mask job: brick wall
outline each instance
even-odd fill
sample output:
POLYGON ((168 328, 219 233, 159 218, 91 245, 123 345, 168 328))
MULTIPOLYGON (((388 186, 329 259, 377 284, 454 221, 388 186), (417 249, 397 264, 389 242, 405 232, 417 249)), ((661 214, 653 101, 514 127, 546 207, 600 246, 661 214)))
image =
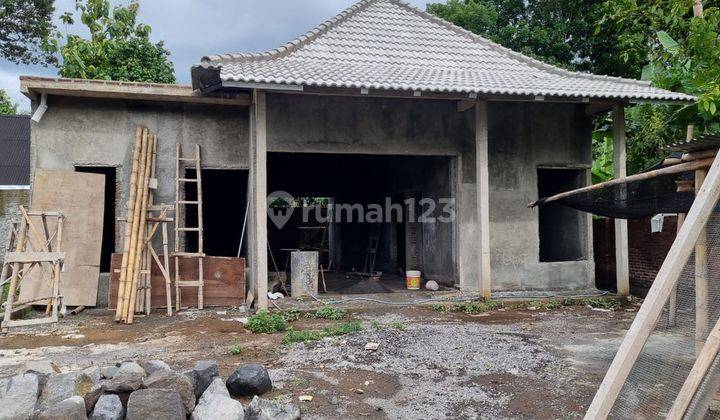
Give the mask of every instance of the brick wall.
MULTIPOLYGON (((630 282, 632 294, 642 296, 646 294, 675 238, 677 220, 675 216, 665 216, 662 232, 651 233, 651 224, 650 219, 628 220, 629 253, 630 282)), ((615 274, 614 226, 613 219, 594 219, 593 224, 595 269, 596 279, 596 288, 616 291, 615 274)))

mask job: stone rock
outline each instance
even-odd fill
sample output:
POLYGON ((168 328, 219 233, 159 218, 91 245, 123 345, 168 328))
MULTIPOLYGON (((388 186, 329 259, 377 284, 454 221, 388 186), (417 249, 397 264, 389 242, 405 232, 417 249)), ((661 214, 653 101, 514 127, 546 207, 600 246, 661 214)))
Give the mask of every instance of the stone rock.
POLYGON ((155 371, 151 376, 144 381, 144 386, 149 389, 159 388, 171 390, 177 392, 181 398, 187 414, 192 413, 196 400, 193 383, 185 375, 168 370, 159 369, 155 371))
POLYGON ((235 397, 239 396, 260 395, 272 389, 272 383, 267 370, 264 366, 257 364, 249 364, 236 369, 228 379, 226 385, 231 395, 235 397))
POLYGON ((92 390, 95 384, 90 376, 82 372, 68 372, 70 373, 53 374, 48 377, 38 401, 36 408, 41 411, 47 410, 50 407, 74 396, 78 396, 82 399, 86 394, 92 390))
POLYGON ((78 396, 73 396, 51 406, 35 416, 35 419, 40 420, 82 420, 87 419, 85 408, 85 403, 82 397, 78 396))
POLYGON ((245 416, 244 410, 241 403, 227 396, 209 393, 207 391, 203 394, 198 405, 194 409, 191 415, 191 420, 213 420, 217 419, 244 420, 245 416))
POLYGON ((95 405, 94 409, 90 417, 90 420, 119 420, 123 419, 125 410, 120 399, 117 395, 109 394, 101 396, 95 405))
POLYGON ((247 407, 245 415, 245 420, 299 420, 301 417, 300 408, 293 404, 282 404, 274 401, 263 399, 257 396, 255 396, 247 407))
POLYGON ((200 398, 200 403, 204 398, 208 398, 212 396, 221 396, 230 397, 230 395, 224 381, 220 377, 216 377, 207 388, 200 398))
POLYGON ((101 376, 102 378, 107 379, 112 379, 115 374, 119 370, 120 364, 118 364, 114 365, 104 366, 100 368, 101 376))
POLYGON ((431 280, 426 282, 425 287, 426 289, 431 291, 435 291, 439 290, 439 284, 435 281, 431 280))
POLYGON ((30 372, 49 375, 49 374, 60 373, 60 371, 55 364, 48 360, 35 360, 26 362, 24 367, 25 373, 30 372))
POLYGON ((214 378, 219 376, 219 369, 216 361, 212 360, 203 360, 196 363, 192 370, 195 378, 194 385, 195 383, 195 392, 196 398, 199 398, 210 384, 214 378))
POLYGON ((124 362, 113 376, 106 386, 107 391, 112 393, 127 392, 131 392, 140 389, 142 386, 143 380, 145 377, 145 370, 138 364, 134 362, 124 362))
POLYGON ((95 383, 99 382, 102 378, 101 372, 99 367, 95 366, 91 366, 83 370, 82 372, 89 376, 93 381, 95 383))
POLYGON ((148 376, 152 375, 155 371, 162 370, 171 370, 169 365, 163 361, 159 360, 149 360, 151 361, 146 361, 139 363, 143 368, 148 376))
POLYGON ((86 408, 86 413, 90 413, 101 396, 105 393, 106 389, 105 384, 101 383, 97 383, 84 397, 86 408))
POLYGON ((185 409, 180 396, 177 392, 165 389, 143 389, 133 392, 130 396, 127 406, 126 415, 126 420, 186 420, 185 409))
POLYGON ((38 377, 34 374, 25 374, 12 377, 7 384, 7 388, 0 402, 0 419, 7 419, 26 418, 31 414, 35 407, 37 401, 39 390, 39 382, 38 377))

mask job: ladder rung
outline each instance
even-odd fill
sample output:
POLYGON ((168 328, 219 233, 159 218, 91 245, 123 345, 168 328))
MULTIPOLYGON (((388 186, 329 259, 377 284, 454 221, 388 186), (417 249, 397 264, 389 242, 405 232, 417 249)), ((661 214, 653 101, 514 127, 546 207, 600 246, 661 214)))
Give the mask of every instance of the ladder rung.
POLYGON ((190 281, 186 280, 184 281, 176 281, 175 284, 180 287, 198 287, 204 284, 203 283, 203 282, 195 280, 196 281, 190 281))
POLYGON ((199 201, 190 201, 185 200, 181 201, 178 201, 178 204, 192 204, 196 205, 199 204, 199 201))
POLYGON ((178 158, 178 160, 183 161, 195 161, 198 159, 194 158, 187 158, 182 157, 178 158))
POLYGON ((179 231, 195 231, 199 232, 201 229, 198 227, 177 227, 176 229, 179 231))
POLYGON ((205 257, 204 253, 184 252, 176 252, 171 255, 174 257, 205 257))
POLYGON ((198 179, 184 178, 178 178, 178 181, 183 182, 198 182, 198 179))

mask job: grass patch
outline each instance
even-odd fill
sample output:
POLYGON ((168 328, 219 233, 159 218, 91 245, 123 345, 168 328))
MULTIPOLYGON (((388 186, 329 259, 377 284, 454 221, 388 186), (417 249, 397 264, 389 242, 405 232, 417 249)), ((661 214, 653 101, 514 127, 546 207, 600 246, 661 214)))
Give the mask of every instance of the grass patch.
POLYGON ((240 355, 244 353, 245 349, 241 346, 238 343, 236 338, 233 345, 230 348, 230 354, 233 355, 240 355))
POLYGON ((346 314, 346 310, 334 307, 330 305, 326 305, 321 308, 315 311, 313 315, 314 317, 319 318, 335 320, 339 320, 343 318, 346 314))
POLYGON ((276 312, 278 314, 284 319, 286 323, 292 322, 300 318, 300 311, 296 309, 285 309, 287 310, 283 310, 276 312))
POLYGON ((283 344, 289 344, 301 342, 305 343, 319 340, 326 337, 339 336, 355 332, 363 331, 360 321, 349 321, 351 322, 340 323, 336 323, 330 327, 326 327, 321 330, 301 330, 297 331, 291 328, 287 332, 282 341, 283 344))
POLYGON ((270 313, 264 310, 262 310, 250 317, 245 327, 253 333, 259 334, 260 333, 274 333, 280 331, 284 331, 287 327, 287 321, 280 312, 270 313))
POLYGON ((509 310, 516 310, 532 308, 543 311, 550 311, 559 309, 563 307, 578 306, 590 306, 594 308, 617 310, 623 307, 623 300, 619 298, 606 296, 602 297, 580 298, 569 298, 549 300, 538 300, 504 304, 503 302, 490 300, 486 301, 476 301, 457 303, 436 303, 431 305, 431 308, 436 311, 445 313, 454 312, 463 312, 467 314, 473 314, 482 313, 503 308, 509 310))
POLYGON ((593 298, 589 298, 583 299, 583 304, 588 305, 594 308, 617 310, 622 307, 622 303, 620 299, 612 297, 595 297, 593 298))
POLYGON ((438 303, 431 305, 431 308, 439 312, 463 312, 467 314, 473 314, 482 313, 502 308, 505 307, 503 303, 498 301, 488 300, 486 301, 474 301, 449 304, 438 303))

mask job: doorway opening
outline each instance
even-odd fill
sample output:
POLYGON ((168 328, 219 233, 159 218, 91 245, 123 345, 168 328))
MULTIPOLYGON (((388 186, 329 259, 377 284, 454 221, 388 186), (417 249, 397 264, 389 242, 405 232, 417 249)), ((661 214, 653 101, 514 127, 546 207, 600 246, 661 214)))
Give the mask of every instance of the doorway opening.
MULTIPOLYGON (((248 170, 210 169, 202 169, 203 235, 204 254, 212 256, 237 257, 245 213, 247 208, 247 194, 248 170)), ((185 205, 185 226, 198 226, 198 221, 197 205, 185 205)), ((185 239, 185 250, 198 250, 198 232, 186 232, 185 239)), ((185 183, 185 201, 197 201, 197 183, 185 183)), ((186 169, 186 178, 195 178, 195 169, 186 169)))
MULTIPOLYGON (((584 233, 585 231, 586 216, 577 210, 554 203, 549 203, 539 208, 539 262, 550 262, 574 261, 587 259, 584 233)), ((582 187, 585 183, 586 170, 582 169, 537 168, 538 197, 545 197, 582 187)))
POLYGON ((110 268, 111 256, 115 249, 116 234, 115 230, 116 226, 115 220, 116 218, 117 186, 116 182, 117 178, 117 168, 110 166, 76 166, 74 171, 78 172, 104 175, 105 179, 104 192, 104 208, 101 252, 100 261, 100 273, 110 273, 110 268))

